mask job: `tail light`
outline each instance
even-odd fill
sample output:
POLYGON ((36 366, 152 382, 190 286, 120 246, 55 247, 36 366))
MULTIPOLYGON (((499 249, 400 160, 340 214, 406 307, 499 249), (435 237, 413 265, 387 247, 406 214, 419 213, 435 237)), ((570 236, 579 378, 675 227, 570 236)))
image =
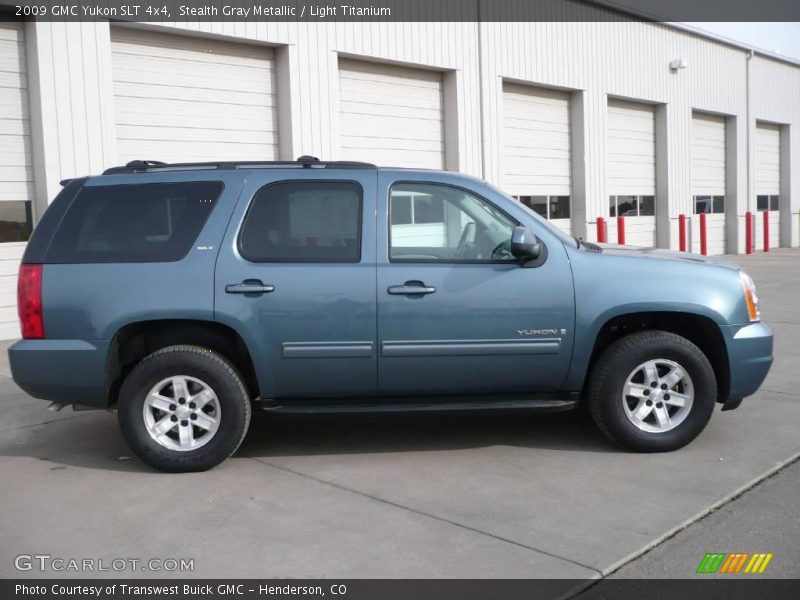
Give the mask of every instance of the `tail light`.
POLYGON ((22 335, 26 339, 44 339, 44 332, 42 297, 42 264, 22 264, 19 269, 17 303, 22 335))

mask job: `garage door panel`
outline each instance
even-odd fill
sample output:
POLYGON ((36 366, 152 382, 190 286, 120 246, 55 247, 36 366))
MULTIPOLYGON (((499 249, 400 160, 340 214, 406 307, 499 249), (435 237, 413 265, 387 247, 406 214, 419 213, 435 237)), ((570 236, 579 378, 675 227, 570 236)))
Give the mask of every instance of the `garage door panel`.
POLYGON ((150 56, 154 48, 158 48, 158 56, 181 58, 195 62, 197 61, 226 64, 226 57, 232 57, 243 64, 255 64, 263 58, 266 51, 271 59, 272 50, 256 44, 238 44, 232 45, 225 41, 216 39, 185 36, 119 27, 112 32, 117 51, 140 56, 150 56))
MULTIPOLYGON (((185 88, 160 86, 143 83, 131 83, 115 81, 113 89, 117 100, 128 98, 135 101, 146 100, 172 100, 190 103, 196 103, 198 96, 197 91, 193 88, 185 88)), ((262 93, 244 92, 236 90, 207 90, 202 96, 203 102, 231 106, 259 106, 274 107, 276 103, 276 96, 272 93, 262 93)))
POLYGON ((438 72, 348 59, 339 59, 339 159, 360 160, 388 165, 436 168, 444 168, 444 143, 442 74, 438 72))
POLYGON ((263 157, 268 156, 277 156, 278 150, 277 146, 262 144, 251 144, 238 142, 230 143, 216 141, 212 143, 199 143, 195 141, 185 141, 177 140, 171 141, 168 148, 159 147, 157 141, 133 139, 134 140, 124 140, 125 145, 132 157, 162 160, 168 162, 201 161, 219 161, 222 155, 222 160, 270 160, 263 157))
POLYGON ((528 133, 539 132, 550 134, 554 137, 564 137, 568 138, 569 132, 568 126, 562 123, 543 120, 543 116, 538 119, 530 119, 514 115, 508 115, 507 112, 504 116, 504 121, 509 130, 528 133))
POLYGON ((138 158, 148 158, 171 161, 216 160, 270 160, 277 157, 277 102, 271 49, 261 46, 113 27, 112 32, 112 61, 117 129, 118 152, 122 161, 138 158))
MULTIPOLYGON (((30 119, 23 22, 18 21, 0 22, 0 213, 6 214, 4 202, 31 202, 34 197, 31 152, 30 119)), ((26 242, 2 242, 0 246, 0 339, 10 339, 19 337, 16 302, 17 273, 22 255, 26 246, 26 242)), ((15 214, 19 208, 14 207, 15 214)))
MULTIPOLYGON (((569 94, 561 91, 506 82, 503 86, 503 185, 510 194, 521 196, 569 196, 571 192, 571 150, 569 108, 569 94)), ((568 228, 570 220, 565 220, 568 228)))
POLYGON ((442 117, 442 112, 437 108, 425 108, 413 107, 387 103, 374 104, 364 101, 345 101, 340 103, 341 110, 348 115, 361 115, 376 116, 390 118, 401 118, 424 119, 437 122, 441 121, 442 117))
POLYGON ((259 144, 263 142, 265 136, 262 132, 243 129, 232 130, 195 127, 165 127, 151 126, 144 130, 138 126, 125 125, 119 124, 117 128, 118 139, 122 140, 133 139, 157 141, 184 141, 203 142, 211 144, 218 142, 259 144))
POLYGON ((210 68, 204 65, 195 65, 191 68, 183 63, 149 60, 147 65, 135 64, 127 64, 123 61, 117 60, 115 64, 121 69, 116 79, 121 82, 132 82, 147 81, 150 85, 171 86, 179 86, 188 90, 196 90, 200 99, 206 90, 237 91, 266 94, 272 92, 271 82, 256 71, 238 69, 221 65, 210 68))
MULTIPOLYGON (((353 135, 348 137, 355 143, 349 148, 361 148, 369 150, 376 150, 385 149, 387 145, 387 141, 402 142, 403 149, 430 152, 442 152, 443 148, 443 142, 437 139, 423 140, 403 138, 389 138, 386 136, 363 136, 353 135)), ((348 146, 342 146, 343 149, 348 146)))
POLYGON ((340 102, 362 102, 370 104, 389 106, 396 106, 422 109, 439 108, 438 94, 436 90, 397 86, 388 87, 384 85, 370 85, 366 82, 349 80, 342 78, 344 85, 340 90, 339 98, 340 102))
MULTIPOLYGON (((169 111, 174 114, 164 114, 164 112, 151 112, 150 125, 154 127, 178 127, 195 128, 198 116, 205 119, 205 130, 266 132, 273 133, 277 125, 262 111, 254 111, 255 114, 230 114, 220 115, 217 108, 211 108, 204 111, 202 106, 197 106, 192 114, 176 115, 177 110, 169 111)), ((142 110, 133 111, 119 110, 116 115, 118 125, 136 125, 141 121, 142 110)))
POLYGON ((414 151, 403 148, 370 150, 358 147, 351 148, 341 147, 341 155, 343 160, 352 160, 369 162, 381 165, 406 166, 411 166, 418 168, 442 169, 442 152, 414 151))
MULTIPOLYGON (((693 196, 710 195, 720 195, 724 196, 726 192, 725 119, 717 116, 694 113, 692 117, 691 132, 691 164, 692 192, 693 196)), ((711 246, 724 245, 724 227, 708 231, 709 252, 711 246)))
MULTIPOLYGON (((656 162, 655 157, 655 114, 653 106, 631 102, 609 99, 607 113, 606 165, 608 190, 608 195, 655 195, 656 162)), ((653 230, 630 238, 630 243, 646 238, 647 245, 652 245, 654 238, 654 219, 650 217, 636 217, 637 221, 634 227, 641 231, 653 225, 653 230)), ((630 217, 626 217, 626 229, 628 224, 630 217)))
POLYGON ((424 118, 417 119, 413 118, 385 117, 380 117, 380 128, 371 129, 366 121, 372 120, 370 115, 364 114, 347 114, 342 116, 341 122, 342 128, 350 132, 352 137, 392 137, 397 139, 424 140, 442 140, 441 121, 424 118))
POLYGON ((755 170, 756 190, 756 195, 780 195, 780 127, 760 123, 756 128, 755 160, 756 164, 755 170))

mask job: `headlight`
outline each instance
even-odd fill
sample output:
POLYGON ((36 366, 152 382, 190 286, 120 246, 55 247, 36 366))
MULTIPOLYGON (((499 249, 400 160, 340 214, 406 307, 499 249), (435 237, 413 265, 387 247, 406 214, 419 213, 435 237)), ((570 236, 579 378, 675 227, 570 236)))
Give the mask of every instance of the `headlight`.
POLYGON ((755 285, 751 277, 744 272, 740 270, 740 281, 741 281, 745 297, 749 318, 751 322, 760 321, 760 313, 758 305, 758 297, 757 297, 755 285))

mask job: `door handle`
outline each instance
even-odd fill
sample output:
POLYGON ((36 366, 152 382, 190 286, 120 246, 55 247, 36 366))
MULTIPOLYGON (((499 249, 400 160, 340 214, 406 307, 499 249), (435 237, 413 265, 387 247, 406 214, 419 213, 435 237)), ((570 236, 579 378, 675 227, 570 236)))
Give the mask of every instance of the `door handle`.
POLYGON ((226 293, 235 294, 259 294, 270 293, 275 290, 275 286, 271 285, 266 285, 258 280, 247 280, 236 284, 229 284, 225 286, 226 293))
POLYGON ((431 294, 436 292, 436 288, 431 286, 427 286, 423 283, 419 281, 408 281, 401 285, 390 286, 387 291, 389 295, 422 295, 431 294))

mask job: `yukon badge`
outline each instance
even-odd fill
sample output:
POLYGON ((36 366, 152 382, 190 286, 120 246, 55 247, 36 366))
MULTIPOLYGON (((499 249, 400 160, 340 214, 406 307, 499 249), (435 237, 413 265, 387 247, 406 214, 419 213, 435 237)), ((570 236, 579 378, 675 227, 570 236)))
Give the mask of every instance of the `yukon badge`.
POLYGON ((521 336, 532 336, 549 335, 551 336, 556 335, 566 335, 567 330, 562 328, 563 329, 521 329, 516 332, 521 336))

